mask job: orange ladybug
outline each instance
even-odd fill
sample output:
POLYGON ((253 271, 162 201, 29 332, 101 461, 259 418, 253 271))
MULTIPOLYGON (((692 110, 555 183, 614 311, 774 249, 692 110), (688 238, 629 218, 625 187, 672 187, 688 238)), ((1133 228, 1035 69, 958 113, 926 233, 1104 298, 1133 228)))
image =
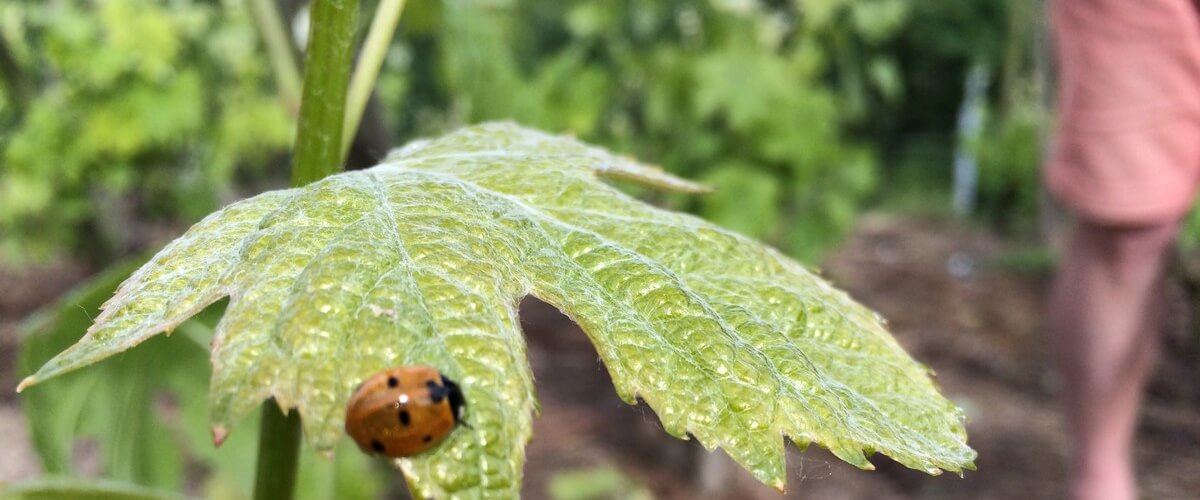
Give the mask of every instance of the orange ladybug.
POLYGON ((407 457, 421 453, 437 445, 461 422, 462 412, 466 405, 463 394, 458 385, 435 369, 427 366, 415 365, 384 370, 370 377, 357 388, 348 403, 344 428, 364 453, 379 454, 395 458, 407 457))

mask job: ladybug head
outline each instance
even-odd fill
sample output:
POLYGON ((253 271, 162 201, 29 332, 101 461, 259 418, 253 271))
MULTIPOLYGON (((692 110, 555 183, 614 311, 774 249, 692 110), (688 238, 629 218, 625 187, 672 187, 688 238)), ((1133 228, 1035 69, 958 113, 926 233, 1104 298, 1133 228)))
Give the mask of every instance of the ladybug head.
POLYGON ((456 424, 468 425, 462 420, 463 412, 466 406, 466 402, 460 387, 452 380, 444 375, 442 375, 442 379, 450 407, 456 424))

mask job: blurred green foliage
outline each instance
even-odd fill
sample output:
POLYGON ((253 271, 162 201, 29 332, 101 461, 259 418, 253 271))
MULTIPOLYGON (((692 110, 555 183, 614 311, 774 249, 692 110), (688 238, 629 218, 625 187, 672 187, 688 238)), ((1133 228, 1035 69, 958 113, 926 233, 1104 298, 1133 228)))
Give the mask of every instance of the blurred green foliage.
POLYGON ((934 0, 910 0, 909 24, 885 46, 896 58, 907 93, 892 113, 878 114, 866 131, 887 161, 884 177, 892 191, 880 195, 921 200, 941 211, 948 210, 958 115, 962 103, 966 76, 971 67, 980 67, 992 76, 986 101, 987 118, 981 135, 974 143, 961 145, 977 156, 979 171, 976 218, 1004 228, 1027 229, 1033 226, 1040 187, 1039 172, 1043 145, 1041 140, 1048 122, 1043 85, 1049 81, 1036 57, 1050 47, 1038 44, 1044 24, 1040 0, 949 2, 934 0))
POLYGON ((1044 109, 1039 105, 1022 103, 993 118, 987 125, 978 143, 971 145, 978 156, 979 168, 979 197, 976 209, 978 216, 1002 229, 1009 230, 1031 229, 1036 220, 1041 192, 1040 171, 1046 116, 1044 109))
POLYGON ((653 499, 653 494, 645 488, 613 466, 606 464, 599 466, 567 470, 555 474, 550 480, 546 492, 552 500, 604 500, 608 499, 647 500, 653 499))
MULTIPOLYGON (((967 67, 982 63, 1001 79, 990 99, 993 116, 978 147, 982 165, 980 198, 985 219, 1005 224, 1026 219, 1034 207, 1026 193, 1037 191, 1037 123, 1045 123, 1037 100, 1012 100, 1012 88, 1029 86, 1036 2, 901 0, 445 0, 410 3, 378 86, 382 113, 397 132, 394 144, 481 120, 510 119, 551 131, 568 132, 718 187, 717 193, 702 197, 660 196, 658 203, 688 210, 811 260, 848 228, 866 198, 883 180, 894 193, 902 177, 921 193, 942 192, 948 183, 956 117, 967 67)), ((266 56, 244 0, 108 0, 87 3, 16 0, 0 6, 0 198, 0 257, 40 258, 70 251, 100 260, 147 243, 125 233, 152 220, 181 225, 242 194, 237 186, 259 182, 291 139, 293 123, 274 92, 266 56), (117 224, 95 215, 101 213, 131 219, 117 224)))
POLYGON ((964 79, 971 65, 984 64, 996 75, 1005 55, 1008 32, 1005 22, 1011 5, 1031 0, 976 0, 965 2, 934 0, 908 0, 911 22, 885 46, 897 59, 907 90, 895 113, 878 116, 879 120, 872 123, 873 136, 890 152, 898 154, 901 160, 913 162, 916 168, 949 168, 957 114, 963 95, 964 79))
POLYGON ((671 207, 694 211, 722 225, 776 244, 795 255, 811 259, 846 230, 876 180, 877 156, 851 130, 900 99, 904 91, 895 60, 880 48, 906 20, 907 8, 903 0, 689 1, 530 0, 414 2, 402 18, 401 39, 388 61, 379 92, 389 109, 405 109, 395 121, 405 135, 427 135, 462 123, 509 118, 544 130, 566 132, 662 165, 670 171, 711 184, 718 192, 702 197, 665 197, 657 200, 671 207))
POLYGON ((0 47, 14 67, 5 73, 0 118, 0 249, 5 257, 41 259, 77 248, 102 255, 127 250, 128 238, 111 234, 98 219, 118 217, 117 203, 141 219, 192 222, 232 198, 235 168, 263 168, 269 155, 284 150, 292 138, 291 120, 271 88, 268 71, 248 11, 238 0, 215 2, 195 0, 107 0, 99 2, 12 1, 0 6, 0 47))

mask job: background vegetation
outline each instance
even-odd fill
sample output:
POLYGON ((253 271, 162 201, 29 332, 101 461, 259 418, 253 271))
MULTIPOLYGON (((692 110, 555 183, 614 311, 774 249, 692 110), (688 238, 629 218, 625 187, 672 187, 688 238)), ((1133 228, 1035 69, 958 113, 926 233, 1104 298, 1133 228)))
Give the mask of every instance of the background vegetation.
POLYGON ((92 3, 23 1, 0 5, 0 49, 12 66, 3 71, 5 86, 0 112, 0 163, 4 164, 0 187, 0 244, 8 257, 43 258, 66 252, 102 259, 152 244, 141 231, 146 224, 191 222, 236 197, 234 178, 262 176, 271 154, 286 148, 293 134, 290 120, 275 94, 254 27, 245 7, 233 2, 116 0, 92 3))
MULTIPOLYGON (((970 67, 985 67, 990 75, 985 132, 971 143, 982 163, 979 202, 983 215, 1018 227, 1033 214, 1042 107, 1033 65, 1032 3, 991 1, 949 4, 928 0, 665 1, 448 0, 411 2, 386 62, 366 133, 382 137, 358 152, 363 165, 407 140, 482 120, 510 119, 546 130, 568 132, 720 187, 716 194, 698 199, 666 198, 659 203, 686 209, 810 259, 845 232, 865 201, 904 197, 896 189, 878 190, 880 184, 908 186, 930 205, 946 204, 963 83, 970 67)), ((283 185, 282 155, 292 139, 294 112, 282 97, 248 5, 241 0, 110 0, 95 3, 16 1, 0 6, 0 57, 8 66, 0 99, 0 247, 8 260, 42 260, 67 254, 99 261, 153 246, 162 236, 153 229, 187 224, 222 204, 265 186, 283 185)), ((298 7, 283 1, 285 13, 298 7)))

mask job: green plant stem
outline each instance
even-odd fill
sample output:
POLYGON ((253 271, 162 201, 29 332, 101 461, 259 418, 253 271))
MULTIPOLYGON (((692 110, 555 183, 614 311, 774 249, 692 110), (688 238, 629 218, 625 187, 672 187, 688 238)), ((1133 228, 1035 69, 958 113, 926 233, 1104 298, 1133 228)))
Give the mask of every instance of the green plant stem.
POLYGON ((294 48, 274 0, 252 0, 250 3, 251 11, 267 49, 268 58, 272 66, 282 99, 290 113, 298 113, 301 97, 302 82, 298 62, 295 57, 294 48))
POLYGON ((292 186, 304 186, 342 169, 341 139, 348 81, 353 53, 354 32, 359 0, 314 0, 311 5, 310 34, 304 68, 304 80, 292 175, 292 186))
MULTIPOLYGON (((342 165, 340 146, 349 73, 353 57, 352 47, 359 0, 314 0, 311 5, 310 34, 306 57, 298 128, 293 161, 292 185, 299 187, 341 170, 342 165)), ((301 437, 299 413, 292 410, 287 416, 272 398, 263 404, 254 498, 258 500, 289 500, 293 498, 301 437)))
POLYGON ((360 53, 358 62, 350 82, 344 121, 341 150, 343 162, 348 153, 362 118, 366 106, 388 49, 392 40, 405 4, 405 0, 381 0, 360 53))
POLYGON ((263 404, 254 495, 255 500, 289 500, 293 498, 301 437, 299 411, 292 411, 285 415, 273 398, 263 404))

